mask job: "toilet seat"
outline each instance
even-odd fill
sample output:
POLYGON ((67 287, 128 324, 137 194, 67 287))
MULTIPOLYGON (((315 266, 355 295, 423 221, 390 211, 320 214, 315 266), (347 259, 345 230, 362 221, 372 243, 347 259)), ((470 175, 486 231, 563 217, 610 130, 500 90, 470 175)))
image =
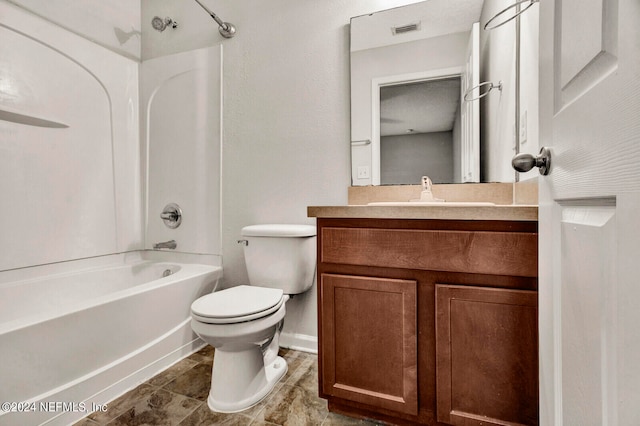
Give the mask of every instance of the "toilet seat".
POLYGON ((285 301, 283 290, 279 289, 242 285, 209 294, 198 299, 191 305, 192 317, 198 321, 211 324, 228 324, 244 322, 266 317, 279 309, 285 301))

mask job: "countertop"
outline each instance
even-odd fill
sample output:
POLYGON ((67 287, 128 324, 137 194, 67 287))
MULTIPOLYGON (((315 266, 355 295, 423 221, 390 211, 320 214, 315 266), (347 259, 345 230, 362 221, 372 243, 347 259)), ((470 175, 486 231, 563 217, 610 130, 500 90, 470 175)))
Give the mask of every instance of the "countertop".
POLYGON ((441 205, 435 206, 380 206, 358 205, 348 205, 344 206, 307 206, 307 217, 326 218, 365 218, 388 219, 431 219, 454 220, 500 220, 523 221, 538 221, 538 207, 534 205, 506 205, 484 206, 445 206, 441 205))

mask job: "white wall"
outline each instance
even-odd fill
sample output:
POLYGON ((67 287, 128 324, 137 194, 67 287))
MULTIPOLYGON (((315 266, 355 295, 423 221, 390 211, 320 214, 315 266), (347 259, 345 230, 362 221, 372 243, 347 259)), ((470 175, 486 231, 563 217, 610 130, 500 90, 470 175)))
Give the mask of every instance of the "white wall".
MULTIPOLYGON (((346 204, 350 181, 349 56, 349 17, 406 4, 411 1, 331 0, 322 1, 308 0, 246 0, 241 2, 230 0, 204 1, 222 19, 235 24, 239 33, 232 39, 225 40, 219 35, 216 23, 194 2, 176 2, 172 0, 142 0, 143 59, 199 48, 222 42, 224 51, 223 106, 222 250, 226 286, 248 282, 241 246, 237 244, 242 226, 263 223, 315 223, 305 215, 307 205, 346 204), (154 15, 173 17, 181 26, 160 33, 151 29, 150 22, 154 15)), ((285 332, 316 337, 316 285, 310 291, 288 302, 285 332)))
MULTIPOLYGON (((519 101, 520 113, 520 129, 515 129, 516 115, 515 93, 516 89, 516 20, 489 31, 481 30, 481 81, 503 82, 502 92, 495 91, 482 100, 481 117, 482 163, 483 181, 512 181, 517 177, 511 166, 511 159, 516 153, 516 132, 519 132, 520 145, 518 151, 538 155, 538 131, 538 4, 535 4, 520 16, 520 97, 519 101)), ((481 27, 497 13, 513 3, 509 0, 485 0, 481 20, 481 27)), ((525 180, 537 177, 539 172, 535 169, 527 173, 519 174, 518 179, 525 180)))
POLYGON ((480 100, 481 144, 481 180, 485 182, 512 182, 515 178, 515 173, 511 166, 511 159, 515 153, 515 31, 516 27, 514 21, 489 31, 483 29, 486 22, 497 13, 513 3, 511 0, 485 0, 480 23, 480 61, 481 67, 480 82, 502 82, 502 91, 496 89, 480 100))
POLYGON ((139 59, 141 52, 140 13, 141 6, 139 1, 125 0, 111 0, 107 1, 99 0, 8 0, 8 2, 13 3, 40 17, 118 53, 133 59, 139 59))
MULTIPOLYGON (((538 113, 538 86, 539 30, 538 26, 539 20, 539 4, 535 4, 521 15, 520 60, 520 147, 519 152, 537 155, 540 148, 538 129, 539 124, 538 113)), ((533 168, 531 171, 519 174, 519 181, 534 179, 540 176, 537 168, 533 168)))
POLYGON ((462 132, 461 128, 462 124, 461 109, 460 107, 456 112, 456 116, 453 127, 452 134, 453 144, 452 148, 453 156, 453 179, 449 182, 454 183, 463 183, 462 174, 463 176, 462 167, 461 155, 462 149, 462 132))
POLYGON ((381 149, 380 153, 381 159, 381 184, 416 184, 417 177, 425 175, 429 176, 434 183, 449 183, 454 181, 453 131, 416 134, 388 136, 381 138, 381 149))

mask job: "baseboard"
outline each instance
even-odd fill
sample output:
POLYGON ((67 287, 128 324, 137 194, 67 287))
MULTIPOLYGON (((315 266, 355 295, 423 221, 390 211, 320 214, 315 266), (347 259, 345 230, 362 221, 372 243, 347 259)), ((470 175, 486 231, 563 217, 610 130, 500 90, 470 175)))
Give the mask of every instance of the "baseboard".
POLYGON ((280 347, 316 354, 318 353, 318 347, 317 336, 313 336, 295 333, 281 332, 279 343, 280 347))

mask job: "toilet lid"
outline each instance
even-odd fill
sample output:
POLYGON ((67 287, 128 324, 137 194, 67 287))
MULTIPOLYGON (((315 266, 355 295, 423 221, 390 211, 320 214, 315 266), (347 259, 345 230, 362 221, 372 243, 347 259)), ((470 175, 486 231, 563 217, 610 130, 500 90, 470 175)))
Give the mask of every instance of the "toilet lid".
POLYGON ((280 308, 283 302, 283 289, 278 289, 241 285, 209 294, 198 299, 191 306, 192 314, 200 320, 209 323, 232 323, 252 320, 266 316, 280 308))

